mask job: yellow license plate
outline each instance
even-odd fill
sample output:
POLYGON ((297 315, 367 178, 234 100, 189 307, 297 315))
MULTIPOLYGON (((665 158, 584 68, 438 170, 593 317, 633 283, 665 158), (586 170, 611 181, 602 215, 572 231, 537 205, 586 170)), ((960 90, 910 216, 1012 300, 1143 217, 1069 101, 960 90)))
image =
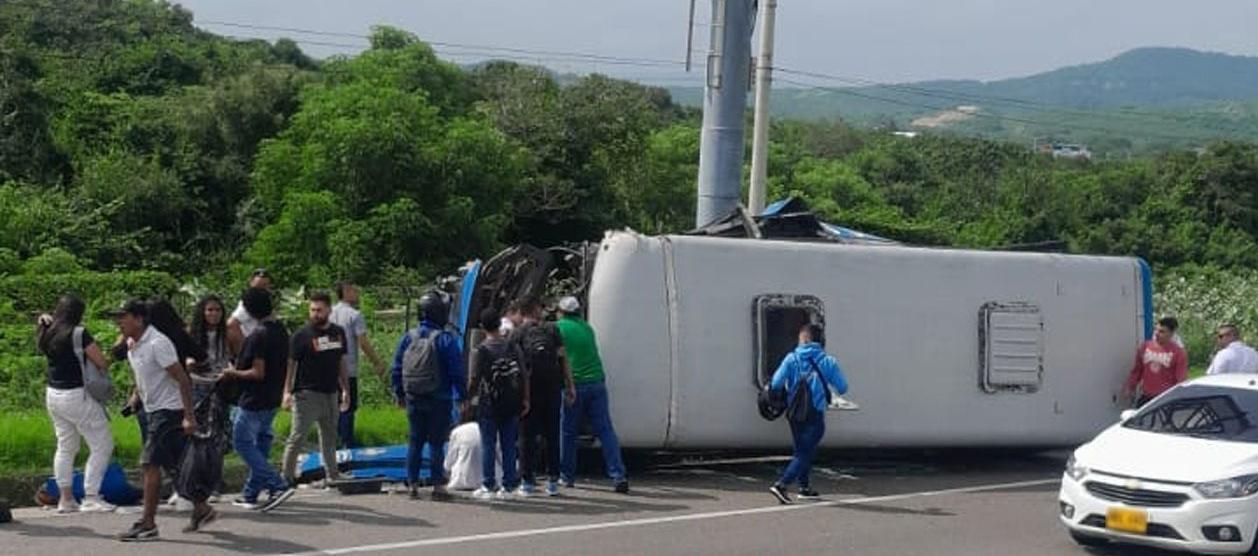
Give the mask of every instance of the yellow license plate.
POLYGON ((1127 508, 1116 507, 1108 509, 1106 517, 1106 527, 1113 530, 1144 535, 1147 534, 1148 526, 1148 515, 1146 511, 1127 508))

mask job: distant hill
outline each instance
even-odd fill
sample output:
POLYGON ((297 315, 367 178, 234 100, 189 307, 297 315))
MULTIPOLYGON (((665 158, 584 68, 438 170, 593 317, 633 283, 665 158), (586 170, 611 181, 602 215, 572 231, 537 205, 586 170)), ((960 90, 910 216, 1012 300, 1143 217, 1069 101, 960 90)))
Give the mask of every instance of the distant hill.
MULTIPOLYGON (((783 75, 773 93, 772 111, 776 116, 809 119, 843 119, 858 125, 926 129, 1025 140, 1038 137, 1131 146, 1193 146, 1214 138, 1258 140, 1258 57, 1237 56, 1178 48, 1140 48, 1101 62, 1072 66, 1025 77, 988 82, 957 80, 939 80, 905 84, 847 87, 831 78, 783 75), (804 88, 781 81, 809 82, 822 88, 804 88)), ((696 88, 676 88, 671 90, 678 101, 699 106, 703 92, 696 88)))

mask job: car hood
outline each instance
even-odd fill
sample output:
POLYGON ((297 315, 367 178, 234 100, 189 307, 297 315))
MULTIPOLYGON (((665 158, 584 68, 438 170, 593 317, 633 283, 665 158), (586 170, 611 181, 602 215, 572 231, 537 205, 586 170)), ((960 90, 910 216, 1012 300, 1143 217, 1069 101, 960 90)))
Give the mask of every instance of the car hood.
POLYGON ((1258 473, 1258 444, 1205 439, 1128 429, 1119 424, 1110 428, 1074 452, 1077 464, 1093 470, 1139 478, 1178 482, 1200 482, 1224 479, 1246 474, 1258 473))

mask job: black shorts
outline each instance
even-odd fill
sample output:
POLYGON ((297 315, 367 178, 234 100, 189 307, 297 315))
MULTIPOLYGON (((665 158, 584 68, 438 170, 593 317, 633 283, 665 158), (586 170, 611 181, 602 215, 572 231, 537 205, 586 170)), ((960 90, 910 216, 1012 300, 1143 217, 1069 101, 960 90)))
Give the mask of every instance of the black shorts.
POLYGON ((159 410, 147 413, 148 423, 147 432, 141 457, 141 465, 153 465, 165 468, 175 467, 179 464, 187 439, 182 426, 184 412, 176 410, 159 410))

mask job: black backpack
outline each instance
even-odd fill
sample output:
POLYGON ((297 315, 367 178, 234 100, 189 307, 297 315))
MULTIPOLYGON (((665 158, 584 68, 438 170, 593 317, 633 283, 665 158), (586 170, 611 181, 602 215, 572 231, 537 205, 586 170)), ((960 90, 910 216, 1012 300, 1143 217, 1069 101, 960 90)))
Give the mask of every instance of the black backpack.
POLYGON ((826 393, 827 404, 831 402, 829 387, 825 384, 825 380, 815 360, 810 358, 808 362, 811 368, 808 372, 799 376, 797 380, 795 396, 790 400, 785 412, 787 419, 793 422, 805 422, 815 417, 818 413, 812 399, 813 395, 810 385, 811 378, 815 377, 822 381, 823 389, 826 393))
POLYGON ((504 356, 498 357, 490 350, 482 347, 482 355, 493 358, 486 376, 481 378, 480 387, 480 399, 482 404, 488 404, 496 417, 504 417, 517 414, 522 410, 523 403, 524 375, 517 359, 509 350, 504 356))
POLYGON ((527 367, 533 376, 533 380, 548 384, 559 384, 562 380, 562 364, 559 357, 559 345, 556 340, 558 334, 551 324, 536 323, 523 328, 520 344, 527 367))

